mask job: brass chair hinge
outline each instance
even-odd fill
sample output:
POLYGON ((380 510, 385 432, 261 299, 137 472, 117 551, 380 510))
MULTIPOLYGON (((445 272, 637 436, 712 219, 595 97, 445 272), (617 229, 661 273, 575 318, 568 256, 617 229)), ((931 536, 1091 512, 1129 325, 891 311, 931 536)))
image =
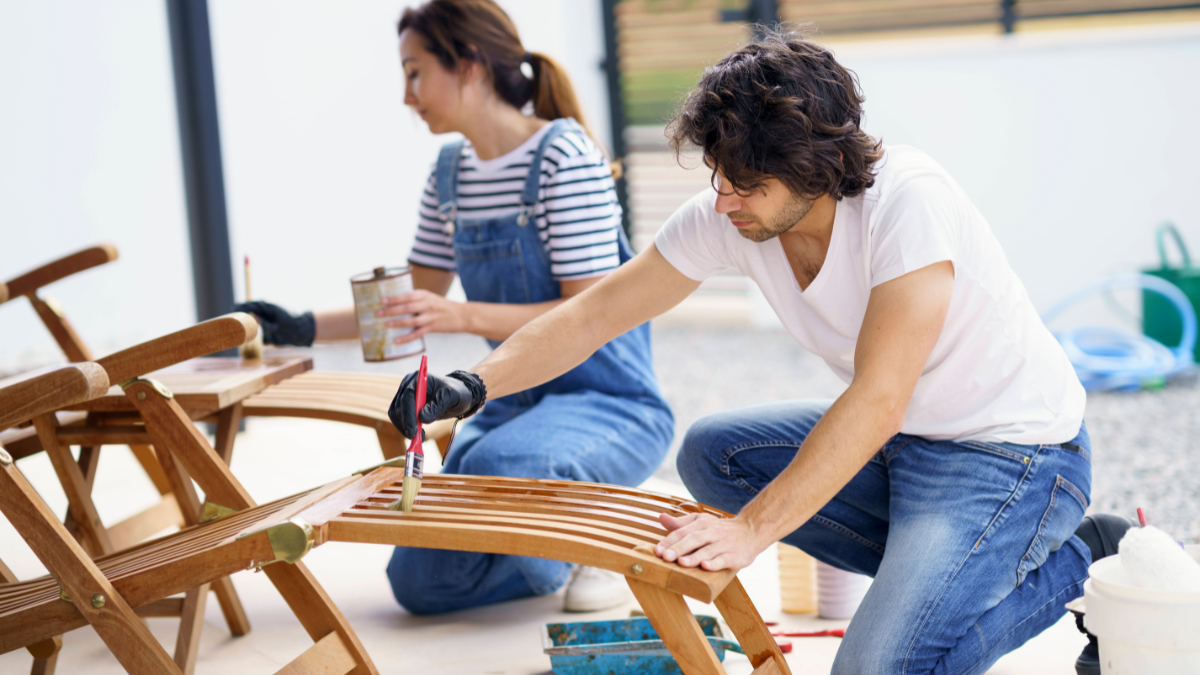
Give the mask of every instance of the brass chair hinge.
POLYGON ((209 522, 237 513, 239 510, 220 505, 209 501, 205 501, 199 523, 203 524, 209 522))
POLYGON ((258 568, 277 562, 295 563, 304 557, 313 547, 315 540, 314 530, 309 523, 299 518, 293 518, 284 522, 240 535, 236 538, 241 539, 260 534, 265 532, 274 555, 274 560, 254 566, 258 568))
MULTIPOLYGON (((161 383, 151 378, 146 378, 138 377, 119 383, 122 391, 126 391, 132 386, 138 383, 146 383, 165 399, 172 399, 174 394, 161 383)), ((139 392, 138 400, 144 400, 144 392, 139 392)))

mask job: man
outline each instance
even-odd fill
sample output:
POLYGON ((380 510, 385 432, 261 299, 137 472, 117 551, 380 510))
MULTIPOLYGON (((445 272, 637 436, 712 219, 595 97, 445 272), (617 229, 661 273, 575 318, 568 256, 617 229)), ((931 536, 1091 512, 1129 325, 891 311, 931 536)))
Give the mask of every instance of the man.
MULTIPOLYGON (((669 534, 656 548, 657 555, 686 567, 741 569, 773 542, 783 540, 836 567, 872 576, 875 581, 846 633, 834 667, 834 673, 978 673, 1062 617, 1065 603, 1081 595, 1091 559, 1112 553, 1127 523, 1120 519, 1088 521, 1075 537, 1090 499, 1090 443, 1083 421, 1085 394, 1061 348, 1042 323, 983 217, 944 169, 913 147, 885 147, 859 129, 862 97, 853 75, 825 49, 798 36, 776 34, 734 52, 707 71, 668 129, 675 150, 698 146, 713 174, 713 186, 678 209, 647 250, 593 288, 524 327, 471 372, 429 378, 430 401, 419 414, 424 421, 464 415, 486 400, 533 387, 579 364, 601 345, 681 302, 706 278, 731 267, 754 279, 794 339, 828 363, 850 386, 836 401, 779 402, 703 418, 689 430, 678 458, 679 472, 696 499, 737 514, 733 519, 662 517, 669 534)), ((411 375, 393 403, 393 419, 407 436, 415 431, 411 375)))

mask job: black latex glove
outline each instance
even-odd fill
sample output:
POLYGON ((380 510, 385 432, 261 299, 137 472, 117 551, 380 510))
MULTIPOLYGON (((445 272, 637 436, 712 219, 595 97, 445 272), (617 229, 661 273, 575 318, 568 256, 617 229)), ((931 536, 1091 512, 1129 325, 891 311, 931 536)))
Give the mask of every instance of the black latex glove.
MULTIPOLYGON (((428 424, 440 419, 462 418, 475 414, 486 400, 486 390, 481 379, 472 372, 456 371, 444 377, 426 373, 426 403, 420 414, 421 423, 428 424)), ((393 424, 404 437, 413 438, 417 431, 416 390, 418 372, 412 372, 405 376, 389 408, 388 414, 393 424)))
POLYGON ((234 311, 250 313, 256 316, 260 321, 264 343, 278 345, 311 346, 315 338, 316 328, 312 311, 297 315, 293 315, 277 305, 261 301, 252 301, 235 305, 234 311))

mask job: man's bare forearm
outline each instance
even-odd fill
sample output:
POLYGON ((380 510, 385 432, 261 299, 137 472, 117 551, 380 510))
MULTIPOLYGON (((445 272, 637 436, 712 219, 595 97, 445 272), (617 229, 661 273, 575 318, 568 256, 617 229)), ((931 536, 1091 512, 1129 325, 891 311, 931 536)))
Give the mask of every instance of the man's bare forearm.
POLYGON ((582 363, 605 342, 587 316, 587 301, 565 302, 529 322, 473 369, 483 379, 490 399, 522 391, 550 380, 582 363))

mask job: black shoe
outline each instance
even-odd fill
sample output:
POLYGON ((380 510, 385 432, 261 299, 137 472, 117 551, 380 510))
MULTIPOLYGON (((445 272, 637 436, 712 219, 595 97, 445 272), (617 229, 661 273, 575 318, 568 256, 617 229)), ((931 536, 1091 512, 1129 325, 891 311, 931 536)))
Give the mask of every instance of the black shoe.
POLYGON ((1091 558, 1093 563, 1103 558, 1117 553, 1119 541, 1129 529, 1135 526, 1135 522, 1127 518, 1111 514, 1098 514, 1091 516, 1086 516, 1078 527, 1075 533, 1088 547, 1091 553, 1091 558))
MULTIPOLYGON (((1099 514, 1085 517, 1075 533, 1089 548, 1093 562, 1117 553, 1119 541, 1129 529, 1136 525, 1132 520, 1111 514, 1099 514)), ((1082 613, 1071 612, 1075 615, 1077 628, 1088 637, 1088 643, 1084 648, 1075 665, 1077 675, 1101 675, 1097 638, 1085 630, 1082 613)))
POLYGON ((1101 670, 1098 649, 1098 642, 1095 636, 1087 632, 1083 625, 1083 615, 1077 612, 1072 612, 1075 617, 1077 628, 1088 637, 1088 642, 1075 663, 1076 675, 1101 675, 1101 670))

